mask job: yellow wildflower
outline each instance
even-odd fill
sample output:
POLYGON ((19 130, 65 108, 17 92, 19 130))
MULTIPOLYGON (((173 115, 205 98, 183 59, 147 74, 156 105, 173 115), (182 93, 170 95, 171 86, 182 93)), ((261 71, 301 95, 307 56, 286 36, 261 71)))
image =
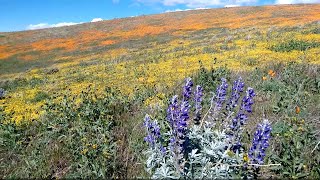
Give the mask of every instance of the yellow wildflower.
POLYGON ((85 155, 88 151, 88 149, 86 148, 82 150, 81 153, 81 154, 85 155))
POLYGON ((111 154, 106 150, 103 151, 103 155, 106 159, 110 158, 110 156, 111 154))
POLYGON ((249 158, 247 153, 246 152, 243 156, 243 161, 245 162, 249 162, 249 158))
POLYGON ((300 126, 298 129, 299 132, 303 132, 304 130, 304 128, 300 126))
POLYGON ((97 147, 97 144, 93 144, 92 147, 94 149, 98 148, 97 147))

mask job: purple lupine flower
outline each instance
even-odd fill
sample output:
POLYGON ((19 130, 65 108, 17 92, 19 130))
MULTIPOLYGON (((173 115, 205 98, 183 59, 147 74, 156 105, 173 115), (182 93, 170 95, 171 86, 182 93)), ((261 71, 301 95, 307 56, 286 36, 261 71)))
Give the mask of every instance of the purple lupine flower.
POLYGON ((253 112, 252 111, 252 104, 254 103, 253 98, 255 96, 255 92, 254 92, 253 88, 251 88, 249 87, 246 93, 246 95, 243 99, 241 109, 243 109, 249 113, 253 112))
POLYGON ((245 84, 244 83, 243 81, 242 83, 242 78, 240 77, 236 80, 235 80, 232 88, 232 92, 226 107, 227 110, 230 111, 236 107, 238 103, 238 101, 240 98, 240 96, 244 89, 245 84))
POLYGON ((189 101, 182 101, 182 102, 179 108, 178 105, 177 96, 174 96, 172 99, 167 111, 167 118, 170 124, 172 132, 169 144, 170 146, 170 150, 174 150, 175 148, 176 152, 180 153, 184 150, 182 149, 181 149, 184 145, 186 133, 187 125, 187 121, 189 118, 189 112, 190 106, 188 102, 189 101), (177 151, 178 147, 179 151, 177 151))
POLYGON ((167 110, 167 119, 173 129, 173 127, 174 125, 177 118, 178 118, 179 114, 178 100, 178 96, 176 95, 174 96, 173 96, 167 110))
POLYGON ((169 143, 172 152, 174 148, 174 152, 179 154, 183 152, 183 148, 186 144, 186 137, 187 121, 189 118, 189 114, 190 106, 188 100, 189 100, 191 96, 193 83, 192 84, 191 78, 187 78, 185 86, 183 88, 183 100, 180 105, 180 108, 178 105, 177 95, 173 97, 167 111, 167 118, 170 124, 172 131, 172 136, 169 143))
POLYGON ((160 128, 157 122, 158 121, 155 121, 151 122, 151 119, 149 115, 146 115, 144 120, 144 124, 142 124, 146 127, 147 131, 147 135, 144 139, 151 147, 155 147, 155 143, 161 138, 160 128))
POLYGON ((174 135, 173 134, 169 140, 169 147, 170 151, 172 151, 173 152, 176 145, 176 139, 174 135))
POLYGON ((233 131, 235 131, 239 130, 242 125, 244 125, 244 122, 248 119, 246 114, 245 114, 241 112, 240 112, 235 116, 237 117, 233 118, 232 123, 230 127, 233 131))
POLYGON ((194 95, 195 105, 195 116, 194 118, 195 124, 199 124, 200 123, 201 115, 202 105, 201 105, 203 93, 203 88, 199 85, 197 85, 196 88, 194 95))
POLYGON ((183 101, 181 104, 180 114, 177 122, 177 128, 178 132, 181 132, 187 128, 187 121, 189 118, 189 112, 190 106, 188 102, 189 101, 183 101))
POLYGON ((188 78, 187 77, 185 86, 183 88, 183 95, 184 97, 182 102, 181 102, 179 114, 176 124, 177 141, 181 147, 185 145, 185 140, 187 125, 187 121, 189 118, 189 114, 190 106, 188 100, 190 99, 192 92, 192 88, 193 84, 191 80, 191 78, 188 78))
POLYGON ((249 151, 249 156, 251 163, 256 164, 263 164, 263 161, 265 156, 265 152, 269 145, 270 134, 272 129, 270 124, 267 119, 265 119, 262 124, 258 124, 257 129, 254 135, 253 142, 252 140, 252 145, 249 151))
POLYGON ((226 80, 227 79, 223 78, 220 80, 222 81, 221 85, 217 87, 216 94, 216 102, 215 109, 213 110, 218 111, 221 109, 221 108, 223 104, 226 99, 228 85, 226 80))
POLYGON ((164 155, 166 152, 166 148, 161 145, 160 148, 161 153, 164 155))
POLYGON ((246 121, 248 119, 246 114, 245 113, 245 112, 250 113, 252 112, 252 108, 253 102, 254 104, 253 98, 255 95, 253 88, 251 88, 249 87, 246 92, 246 96, 243 97, 240 109, 238 113, 234 119, 233 118, 231 128, 233 131, 237 131, 246 121))
POLYGON ((252 112, 253 98, 255 95, 254 91, 253 89, 249 87, 246 92, 246 96, 243 97, 240 108, 236 116, 233 118, 230 126, 231 132, 229 132, 229 135, 234 141, 233 149, 235 153, 235 151, 240 150, 241 146, 240 142, 240 138, 239 136, 241 133, 241 128, 245 123, 247 121, 248 117, 246 113, 250 113, 252 112))
POLYGON ((186 79, 186 83, 184 87, 183 88, 183 96, 185 101, 188 101, 190 99, 192 92, 192 90, 193 82, 192 82, 190 77, 186 79))

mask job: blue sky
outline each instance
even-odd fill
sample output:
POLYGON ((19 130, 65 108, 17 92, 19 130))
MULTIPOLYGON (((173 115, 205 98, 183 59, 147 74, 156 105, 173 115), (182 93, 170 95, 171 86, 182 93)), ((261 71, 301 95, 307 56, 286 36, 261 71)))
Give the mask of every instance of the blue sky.
POLYGON ((206 8, 216 8, 228 6, 242 6, 280 4, 314 3, 320 3, 320 0, 0 0, 0 32, 17 31, 31 29, 36 29, 50 27, 55 27, 85 22, 95 21, 134 16, 152 14, 162 13, 170 11, 176 11, 189 9, 206 8))

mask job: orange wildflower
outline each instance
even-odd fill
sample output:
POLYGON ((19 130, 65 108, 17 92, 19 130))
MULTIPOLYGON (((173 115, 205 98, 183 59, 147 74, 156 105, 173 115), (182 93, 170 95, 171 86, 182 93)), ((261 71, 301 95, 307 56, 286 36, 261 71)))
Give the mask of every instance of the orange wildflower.
POLYGON ((275 71, 271 70, 268 71, 268 76, 269 74, 272 78, 273 77, 276 75, 275 71))
POLYGON ((299 106, 296 106, 295 108, 296 114, 299 114, 300 112, 301 111, 299 106))
POLYGON ((275 72, 273 70, 269 70, 268 72, 268 76, 269 74, 270 76, 275 72))

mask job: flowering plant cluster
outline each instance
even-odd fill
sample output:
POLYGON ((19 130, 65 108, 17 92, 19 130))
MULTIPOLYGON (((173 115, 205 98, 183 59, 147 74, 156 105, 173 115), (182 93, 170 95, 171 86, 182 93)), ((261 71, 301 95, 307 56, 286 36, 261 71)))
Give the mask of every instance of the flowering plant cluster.
POLYGON ((5 90, 1 88, 0 89, 0 99, 4 98, 6 94, 5 90))
POLYGON ((147 170, 152 176, 152 178, 234 178, 253 177, 248 170, 252 166, 254 170, 252 173, 257 173, 260 165, 262 165, 270 137, 271 127, 267 119, 258 125, 252 141, 251 146, 247 152, 245 147, 241 141, 241 135, 244 125, 248 119, 248 115, 252 112, 253 99, 256 93, 249 86, 245 92, 245 85, 240 77, 233 84, 230 96, 228 96, 228 84, 226 79, 222 79, 213 96, 212 96, 209 110, 204 114, 202 114, 202 102, 204 93, 202 87, 197 85, 193 93, 193 83, 191 78, 187 78, 183 90, 181 99, 176 95, 172 97, 168 106, 166 119, 167 127, 163 128, 168 131, 162 133, 157 120, 146 114, 144 124, 147 130, 147 135, 144 140, 149 144, 149 148, 146 152, 147 160, 146 164, 147 170))

